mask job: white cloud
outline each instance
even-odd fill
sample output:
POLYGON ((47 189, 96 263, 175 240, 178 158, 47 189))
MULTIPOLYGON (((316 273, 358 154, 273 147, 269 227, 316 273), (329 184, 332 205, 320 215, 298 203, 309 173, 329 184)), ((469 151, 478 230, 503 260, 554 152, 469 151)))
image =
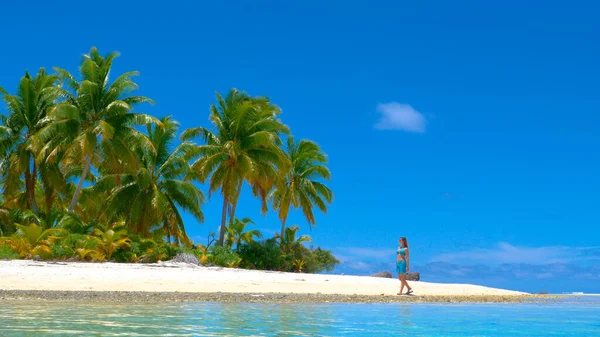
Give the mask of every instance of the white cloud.
POLYGON ((380 120, 373 126, 377 129, 384 130, 402 130, 410 132, 424 133, 426 129, 426 120, 424 116, 409 105, 395 102, 386 103, 378 104, 376 108, 381 115, 380 120))
POLYGON ((594 269, 594 265, 583 265, 575 263, 531 264, 516 263, 491 266, 480 264, 467 265, 455 264, 451 262, 441 262, 437 261, 421 265, 416 264, 413 269, 420 272, 423 279, 430 280, 436 282, 467 282, 471 283, 476 280, 485 284, 490 284, 488 280, 501 279, 504 283, 508 279, 531 280, 534 279, 540 280, 560 278, 563 281, 567 279, 574 280, 600 280, 600 274, 598 270, 594 269))
POLYGON ((499 264, 532 264, 536 265, 573 262, 577 261, 592 260, 596 260, 599 258, 595 247, 569 247, 557 246, 533 247, 519 247, 501 241, 496 247, 484 249, 477 249, 461 252, 441 254, 432 258, 431 261, 436 261, 460 264, 478 264, 480 263, 488 265, 499 264))
MULTIPOLYGON (((573 279, 600 279, 600 247, 582 247, 554 246, 531 247, 517 246, 505 242, 501 242, 489 248, 471 249, 460 252, 437 255, 428 261, 423 261, 416 257, 412 264, 412 270, 420 272, 424 280, 451 282, 463 282, 467 279, 484 279, 504 278, 510 275, 517 278, 528 279, 547 279, 551 274, 555 277, 559 275, 573 279)), ((396 253, 395 249, 386 248, 354 247, 345 246, 332 248, 332 252, 342 263, 335 268, 334 273, 342 273, 354 275, 369 275, 382 271, 392 272, 395 278, 395 267, 396 253)))
POLYGON ((357 275, 367 275, 382 271, 393 271, 395 267, 395 259, 396 253, 394 249, 367 248, 359 247, 339 247, 332 249, 334 256, 341 261, 340 265, 336 266, 335 273, 343 273, 357 275))
POLYGON ((341 252, 340 256, 350 259, 385 259, 390 257, 388 256, 395 256, 396 253, 394 249, 382 249, 378 248, 372 249, 373 248, 351 247, 339 247, 335 249, 335 252, 341 252))

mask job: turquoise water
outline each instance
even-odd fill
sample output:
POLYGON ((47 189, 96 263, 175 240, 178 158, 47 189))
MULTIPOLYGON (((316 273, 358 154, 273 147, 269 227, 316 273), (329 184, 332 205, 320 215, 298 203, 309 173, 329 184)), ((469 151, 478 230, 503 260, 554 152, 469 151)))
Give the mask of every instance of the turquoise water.
POLYGON ((0 336, 235 336, 529 336, 600 336, 600 303, 520 304, 306 304, 264 304, 184 303, 129 305, 117 304, 113 305, 56 303, 20 303, 12 302, 0 302, 0 336))

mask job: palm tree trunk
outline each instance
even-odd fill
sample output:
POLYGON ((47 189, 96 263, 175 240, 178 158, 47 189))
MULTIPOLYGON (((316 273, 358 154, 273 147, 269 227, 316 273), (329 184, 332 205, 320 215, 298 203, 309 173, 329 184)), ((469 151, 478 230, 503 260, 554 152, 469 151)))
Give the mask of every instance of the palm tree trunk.
POLYGON ((35 191, 37 176, 37 166, 35 160, 33 162, 33 171, 31 177, 31 189, 30 193, 32 211, 36 217, 40 214, 39 213, 37 203, 35 197, 35 191))
POLYGON ((44 201, 45 207, 44 205, 45 213, 49 214, 53 204, 53 191, 47 179, 42 179, 42 181, 44 189, 44 201))
POLYGON ((51 212, 53 205, 54 198, 53 191, 49 185, 48 181, 44 181, 45 208, 46 218, 47 225, 51 227, 49 223, 49 221, 51 217, 51 212))
MULTIPOLYGON (((25 190, 26 198, 27 202, 26 203, 27 208, 31 209, 35 216, 38 217, 38 211, 36 202, 35 197, 35 185, 34 174, 37 174, 35 163, 34 164, 34 169, 32 174, 30 171, 31 168, 30 163, 28 160, 25 172, 25 184, 26 192, 25 190)), ((38 220, 34 218, 34 221, 38 226, 39 224, 38 220)))
POLYGON ((42 173, 41 178, 44 191, 44 209, 46 221, 46 226, 53 227, 53 223, 51 223, 52 214, 51 213, 55 196, 54 195, 54 191, 49 182, 46 175, 48 171, 42 173))
POLYGON ((218 245, 223 246, 224 244, 224 236, 226 227, 227 207, 229 203, 227 197, 224 197, 222 213, 222 217, 221 226, 219 232, 219 236, 218 245))
POLYGON ((229 218, 229 222, 230 224, 234 222, 235 220, 235 213, 237 205, 237 199, 235 199, 235 201, 231 203, 231 206, 229 218))
POLYGON ((31 187, 30 179, 31 180, 30 166, 28 162, 24 173, 25 177, 26 201, 26 206, 29 210, 31 207, 31 192, 30 194, 31 187))
POLYGON ((235 193, 235 194, 232 199, 234 201, 230 203, 232 204, 232 206, 230 210, 230 215, 229 213, 230 218, 230 222, 233 222, 235 219, 235 211, 237 206, 237 202, 239 198, 243 181, 240 181, 237 186, 235 193))
MULTIPOLYGON (((142 212, 138 223, 137 224, 136 229, 136 233, 141 234, 146 234, 146 229, 144 225, 145 212, 143 212, 142 212)), ((143 210, 145 211, 145 209, 143 210)))
POLYGON ((236 193, 233 199, 233 202, 231 202, 231 207, 229 216, 230 218, 230 223, 233 223, 235 220, 235 213, 239 198, 239 197, 241 193, 241 189, 243 181, 240 181, 238 184, 237 188, 236 193))
POLYGON ((85 179, 88 172, 90 168, 91 162, 91 156, 85 156, 84 162, 84 166, 83 171, 81 176, 74 194, 69 207, 69 212, 73 212, 83 185, 85 179))
POLYGON ((282 221, 281 234, 279 235, 281 235, 280 239, 281 241, 279 242, 283 243, 285 231, 285 227, 286 221, 288 219, 285 219, 283 220, 282 221))

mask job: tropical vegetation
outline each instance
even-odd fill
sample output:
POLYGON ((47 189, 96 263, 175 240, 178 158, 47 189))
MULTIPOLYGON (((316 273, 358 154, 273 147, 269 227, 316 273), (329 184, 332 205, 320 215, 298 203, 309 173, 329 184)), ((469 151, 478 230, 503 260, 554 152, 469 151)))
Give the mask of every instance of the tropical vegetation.
POLYGON ((324 164, 327 162, 326 156, 317 144, 309 140, 301 140, 297 143, 292 135, 287 138, 287 150, 286 154, 287 158, 291 164, 291 168, 283 175, 283 182, 276 187, 272 195, 273 203, 278 210, 280 220, 282 224, 280 236, 283 238, 286 234, 286 223, 291 205, 294 209, 301 208, 310 226, 316 224, 313 208, 314 205, 323 212, 327 212, 327 204, 332 203, 333 193, 322 181, 330 179, 330 172, 324 164))
POLYGON ((112 78, 113 63, 120 54, 114 52, 103 56, 94 47, 82 59, 77 74, 55 67, 51 73, 42 68, 34 75, 26 72, 17 84, 15 93, 0 86, 0 159, 0 258, 22 258, 83 261, 150 262, 169 259, 181 253, 194 254, 201 263, 235 267, 304 272, 331 271, 338 262, 330 251, 305 246, 311 237, 298 235, 299 225, 287 227, 288 213, 294 209, 301 210, 310 228, 316 224, 314 209, 326 212, 334 196, 326 184, 330 177, 326 155, 314 141, 294 139, 289 128, 280 118, 281 109, 264 96, 253 96, 233 88, 224 97, 218 92, 209 112, 210 126, 196 126, 183 131, 173 116, 157 117, 138 112, 147 104, 155 104, 150 98, 134 94, 138 87, 133 79, 140 74, 133 70, 112 78), (192 242, 187 233, 183 213, 190 214, 199 224, 204 221, 203 204, 216 195, 223 201, 219 231, 206 245, 192 242), (260 202, 262 214, 275 210, 281 222, 281 233, 266 239, 255 222, 246 217, 238 218, 236 212, 243 188, 248 188, 260 202))

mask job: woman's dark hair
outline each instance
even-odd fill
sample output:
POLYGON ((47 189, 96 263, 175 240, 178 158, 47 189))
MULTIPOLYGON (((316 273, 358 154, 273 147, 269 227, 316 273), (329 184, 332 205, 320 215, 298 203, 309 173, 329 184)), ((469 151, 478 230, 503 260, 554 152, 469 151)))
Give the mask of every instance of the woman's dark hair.
POLYGON ((401 237, 400 240, 402 246, 403 244, 403 247, 408 248, 408 243, 406 238, 405 237, 401 237))

